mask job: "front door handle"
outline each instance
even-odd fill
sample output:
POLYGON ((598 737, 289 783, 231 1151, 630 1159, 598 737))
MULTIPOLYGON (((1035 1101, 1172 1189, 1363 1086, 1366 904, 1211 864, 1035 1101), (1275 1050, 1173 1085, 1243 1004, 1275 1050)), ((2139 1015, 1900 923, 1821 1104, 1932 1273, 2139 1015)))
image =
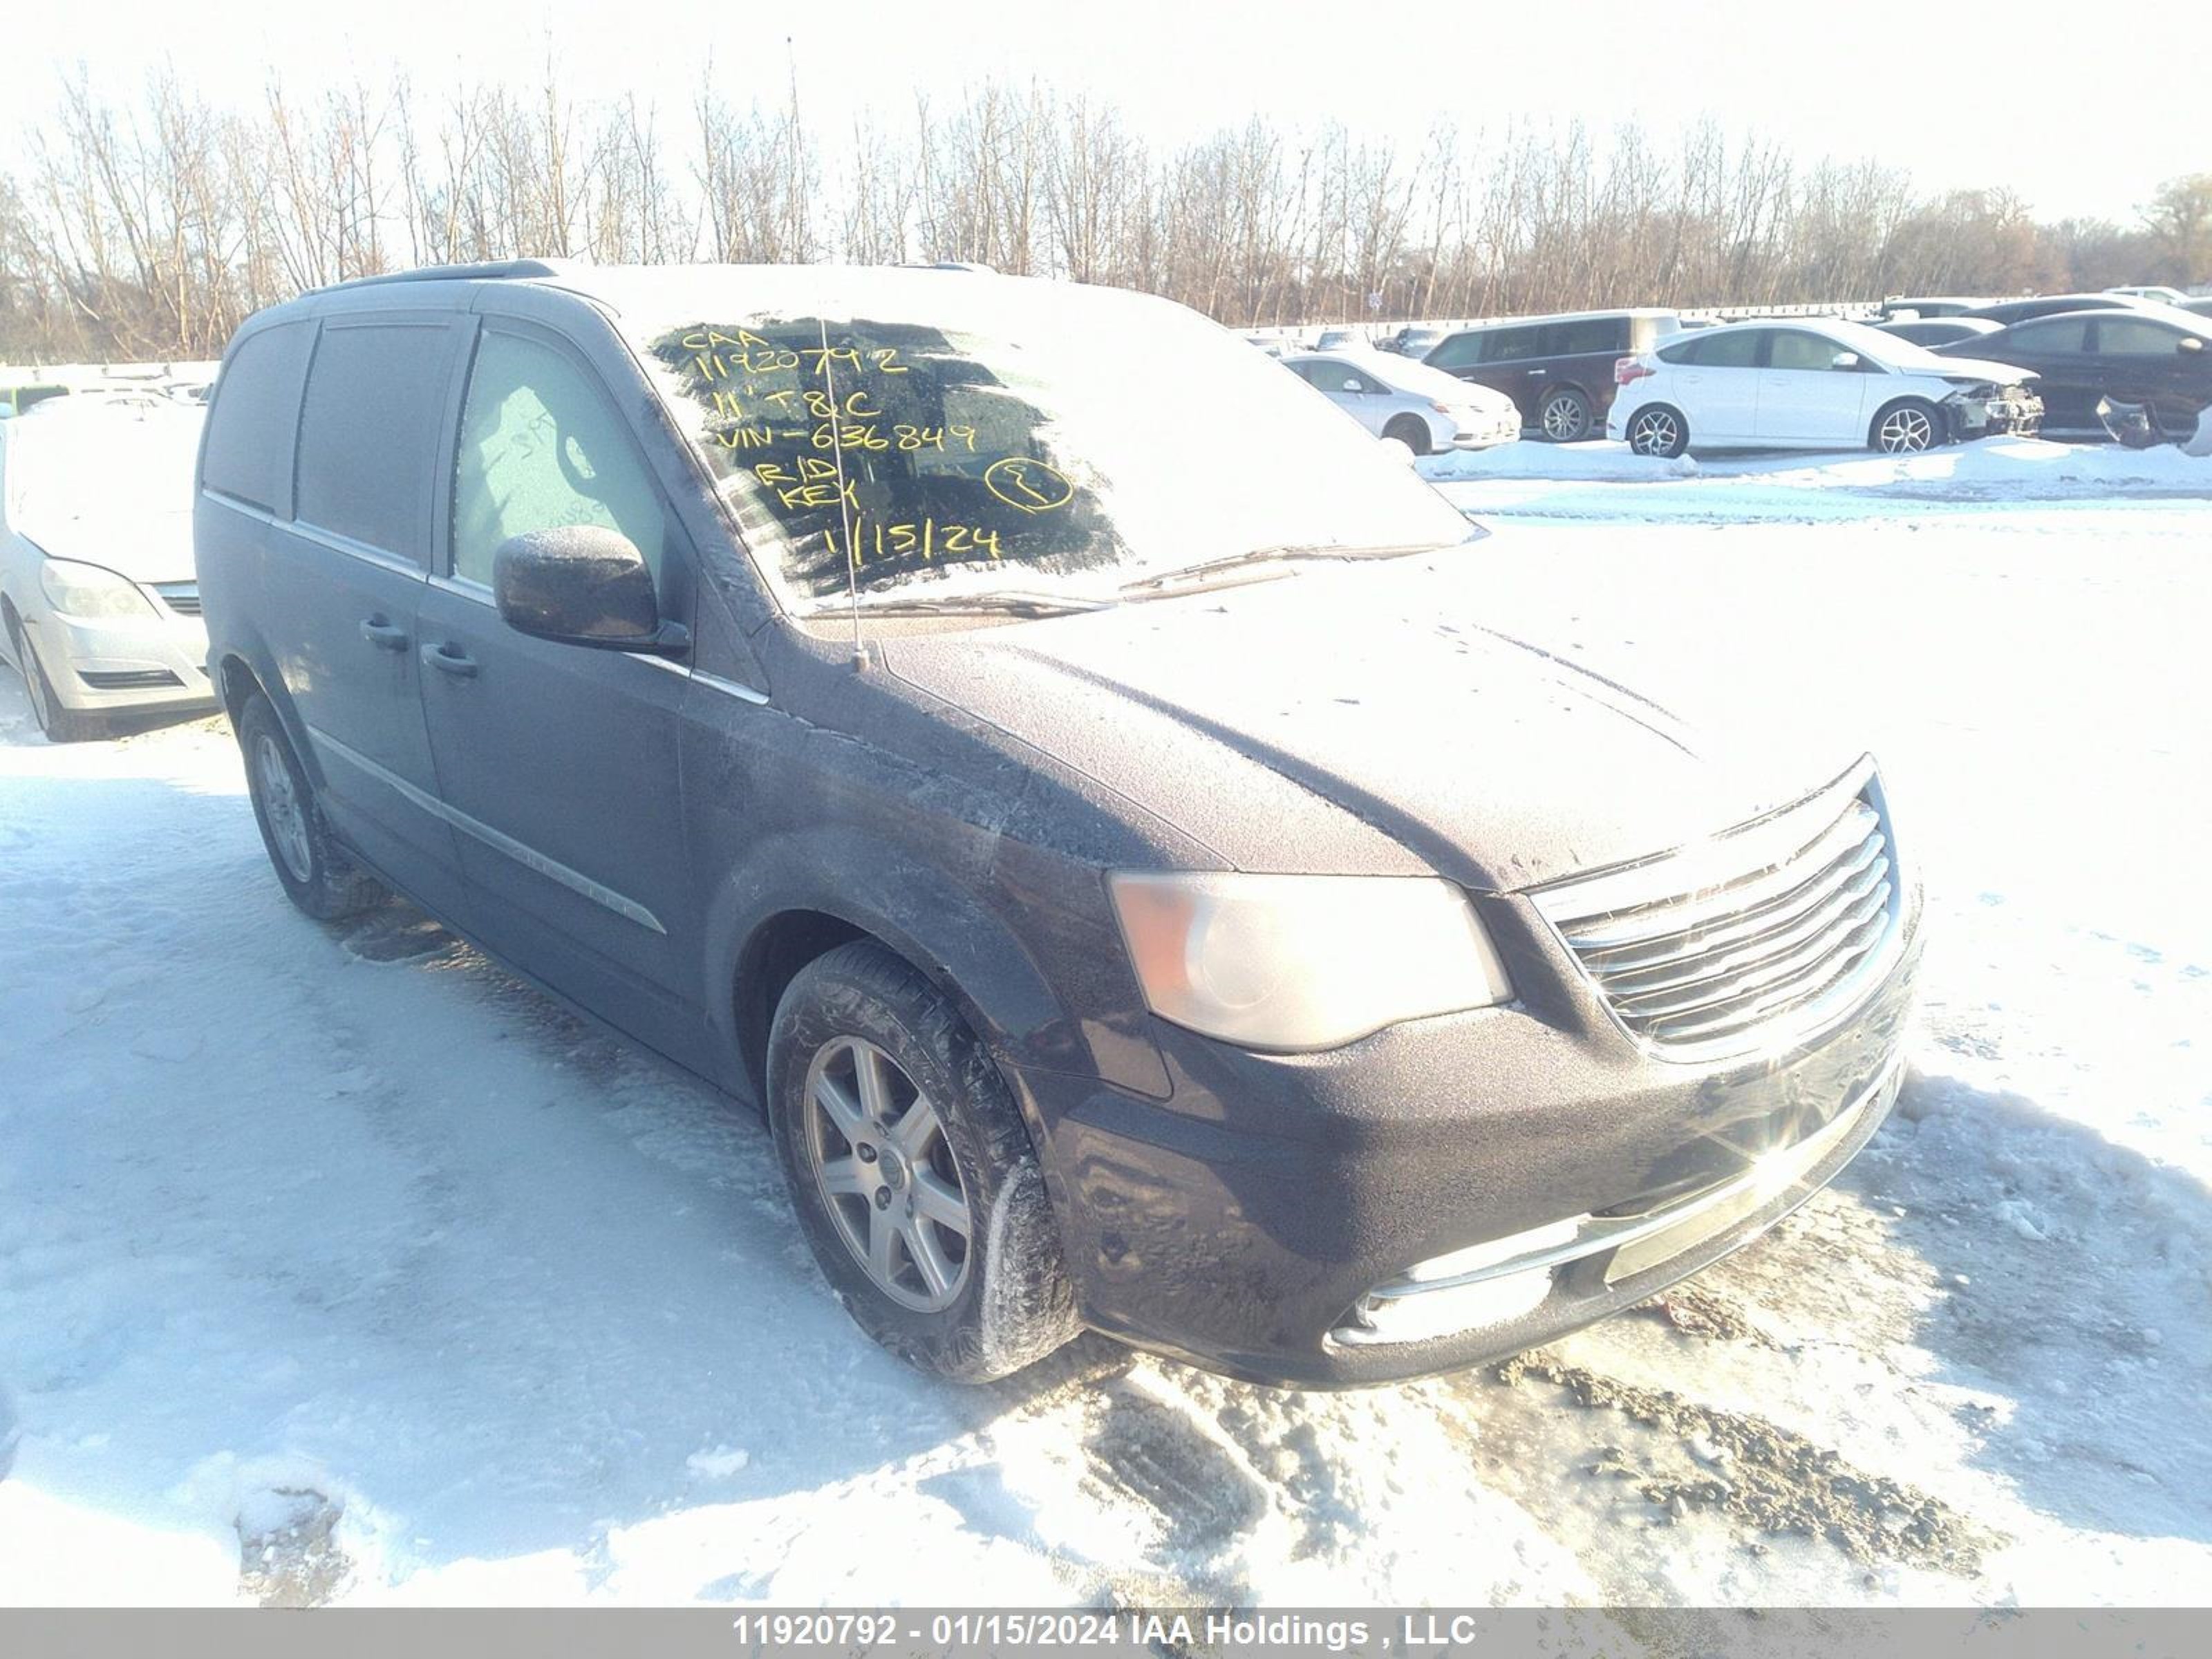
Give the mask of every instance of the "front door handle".
POLYGON ((424 663, 450 675, 461 678, 473 678, 478 672, 478 663, 449 642, 434 644, 424 644, 420 652, 424 663))
POLYGON ((358 627, 362 639, 377 648, 398 652, 404 650, 408 643, 408 635, 405 629, 387 621, 380 612, 362 621, 358 627))

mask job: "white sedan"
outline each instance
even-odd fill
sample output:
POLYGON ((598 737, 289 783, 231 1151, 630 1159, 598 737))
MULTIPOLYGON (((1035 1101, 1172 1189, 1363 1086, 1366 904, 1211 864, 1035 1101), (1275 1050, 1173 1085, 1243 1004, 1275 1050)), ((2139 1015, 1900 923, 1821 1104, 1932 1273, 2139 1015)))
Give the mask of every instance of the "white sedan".
POLYGON ((205 410, 195 404, 119 396, 58 398, 0 423, 0 653, 23 677, 33 713, 50 741, 67 741, 103 735, 112 716, 159 711, 186 715, 217 707, 204 665, 206 638, 200 619, 191 533, 192 471, 205 410))
POLYGON ((1285 355, 1284 364, 1377 436, 1401 441, 1417 456, 1453 448, 1474 450, 1516 441, 1521 433, 1521 416, 1512 401, 1502 393, 1394 355, 1369 349, 1348 349, 1340 351, 1285 355))
POLYGON ((1672 458, 1692 447, 1841 448, 1864 446, 1888 453, 1912 453, 1957 440, 2033 432, 2042 416, 2042 404, 2025 385, 2034 374, 1999 363, 1939 356, 1863 325, 1825 319, 1743 322, 1677 337, 1656 349, 1615 363, 1618 392, 1607 416, 1607 434, 1640 453, 1672 458))

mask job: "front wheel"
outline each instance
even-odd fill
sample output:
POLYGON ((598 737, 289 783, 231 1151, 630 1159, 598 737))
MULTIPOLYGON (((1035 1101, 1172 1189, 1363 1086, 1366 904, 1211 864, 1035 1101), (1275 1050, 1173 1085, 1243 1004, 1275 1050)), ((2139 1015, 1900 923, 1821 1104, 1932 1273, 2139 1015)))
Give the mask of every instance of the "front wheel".
POLYGON ((1629 422, 1626 436, 1629 446, 1635 453, 1665 459, 1679 458, 1687 447, 1688 430, 1686 421, 1678 410, 1664 404, 1653 404, 1638 410, 1629 422))
POLYGON ((11 616, 9 619, 9 634, 35 720, 50 743, 58 744, 84 741, 106 734, 104 722, 97 716, 70 709, 61 702, 40 657, 20 623, 11 616))
POLYGON ((1403 444, 1417 457, 1429 454, 1432 450, 1431 433, 1426 422, 1413 416, 1401 416, 1390 420, 1381 436, 1386 440, 1395 440, 1403 444))
POLYGON ((1018 1108, 988 1053, 947 999, 913 969, 874 942, 854 941, 801 969, 783 996, 773 1024, 768 1067, 769 1120, 792 1205, 817 1261, 853 1318, 872 1338, 920 1369, 955 1380, 980 1382, 1006 1376, 1051 1353, 1079 1328, 1041 1170, 1018 1108))
POLYGON ((1540 410, 1540 426, 1547 440, 1560 443, 1578 441, 1589 436, 1593 428, 1593 410, 1588 398, 1573 387, 1560 387, 1546 398, 1540 410))
POLYGON ((1945 441, 1942 414, 1936 406, 1918 399, 1905 399, 1883 410, 1877 416, 1869 433, 1870 447, 1881 453, 1895 454, 1921 453, 1945 441))
POLYGON ((388 896, 381 884, 358 869, 336 844, 292 745, 266 696, 257 691, 247 699, 235 726, 246 765, 251 800, 264 843, 277 877, 295 907, 319 921, 338 921, 374 908, 388 896))

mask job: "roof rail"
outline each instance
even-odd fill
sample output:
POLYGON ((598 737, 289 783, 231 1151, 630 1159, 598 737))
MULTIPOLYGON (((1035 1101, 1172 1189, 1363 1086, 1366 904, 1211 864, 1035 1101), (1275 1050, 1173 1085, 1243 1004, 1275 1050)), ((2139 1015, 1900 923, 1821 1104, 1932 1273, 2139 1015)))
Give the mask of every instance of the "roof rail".
POLYGON ((559 276, 569 263, 536 258, 520 258, 500 261, 425 266, 410 270, 360 276, 308 290, 313 293, 325 293, 384 284, 433 281, 537 278, 559 276))

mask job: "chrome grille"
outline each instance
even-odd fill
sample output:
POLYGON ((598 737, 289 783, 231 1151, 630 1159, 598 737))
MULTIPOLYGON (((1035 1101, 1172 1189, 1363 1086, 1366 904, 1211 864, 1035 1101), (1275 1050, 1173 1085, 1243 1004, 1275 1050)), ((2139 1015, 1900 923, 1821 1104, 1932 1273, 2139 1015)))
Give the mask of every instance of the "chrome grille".
POLYGON ((202 609, 197 582, 155 583, 155 590, 171 611, 181 616, 199 616, 202 609))
POLYGON ((1765 1047, 1809 1034, 1854 1008, 1885 971, 1901 940, 1904 892, 1878 784, 1867 763, 1800 805, 1705 843, 1621 871, 1559 884, 1531 895, 1624 1029, 1655 1050, 1688 1059, 1765 1047))

